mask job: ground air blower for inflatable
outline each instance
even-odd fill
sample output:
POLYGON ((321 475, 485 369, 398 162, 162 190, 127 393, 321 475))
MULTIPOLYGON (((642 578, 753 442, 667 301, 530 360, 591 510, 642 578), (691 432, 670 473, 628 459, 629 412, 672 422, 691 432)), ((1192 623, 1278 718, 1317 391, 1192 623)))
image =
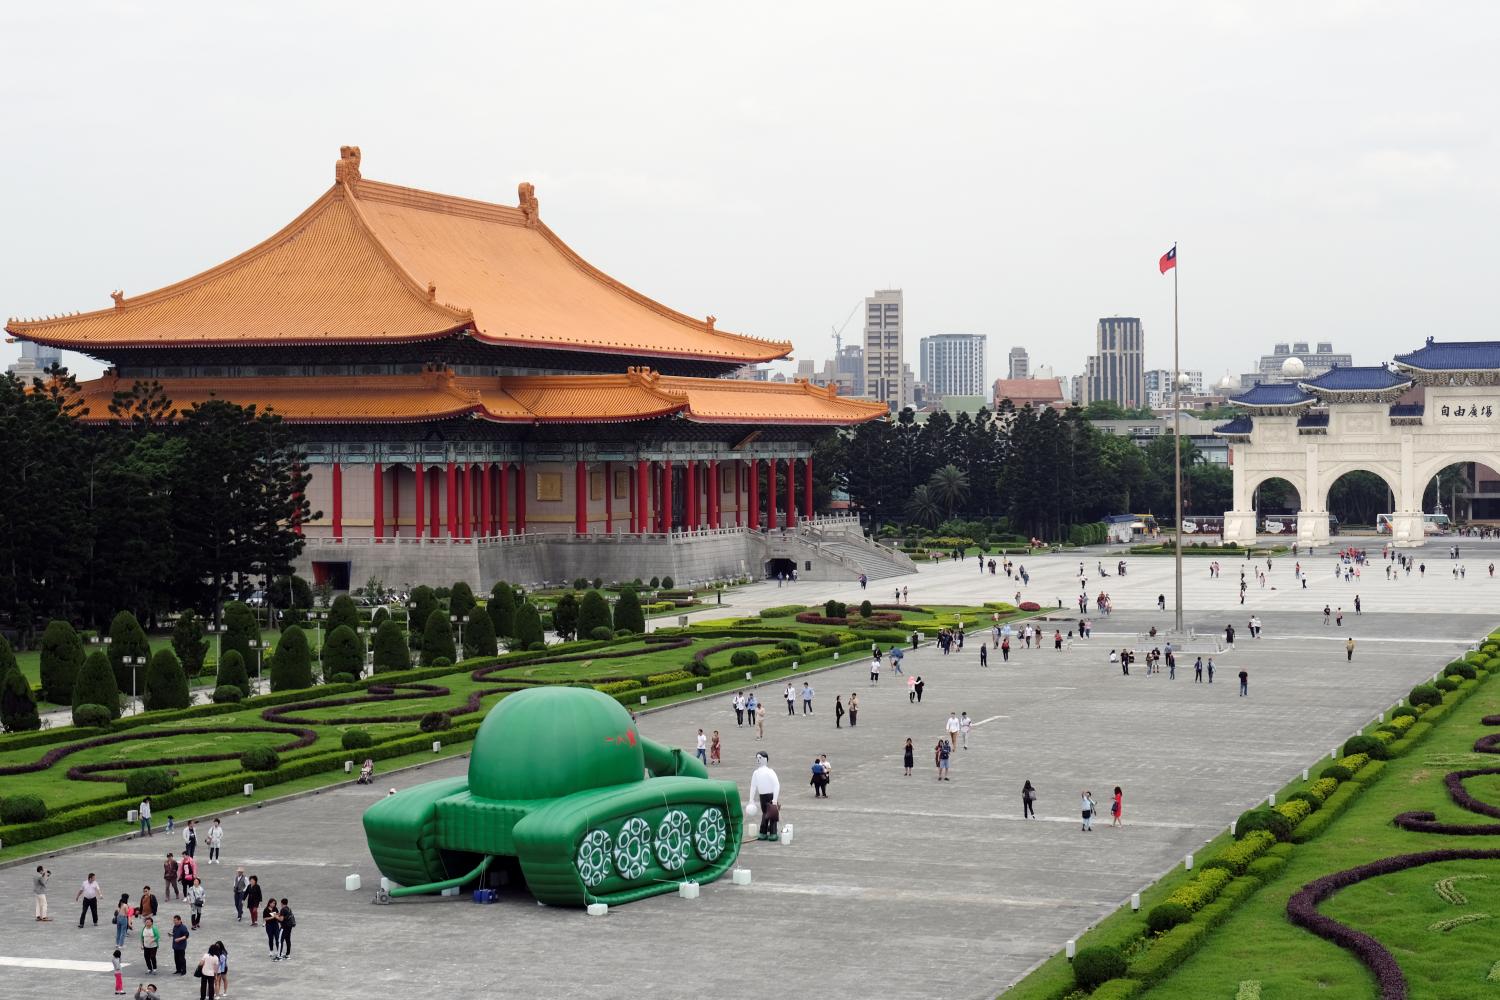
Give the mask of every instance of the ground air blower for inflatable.
POLYGON ((390 890, 390 897, 439 892, 479 882, 498 857, 514 857, 534 898, 550 905, 620 904, 675 890, 681 881, 710 882, 732 867, 741 843, 742 811, 734 782, 709 779, 707 769, 693 757, 640 737, 628 712, 610 697, 589 689, 544 686, 509 695, 490 711, 474 740, 467 777, 436 780, 382 799, 366 811, 363 821, 370 851, 383 876, 400 886, 390 890))

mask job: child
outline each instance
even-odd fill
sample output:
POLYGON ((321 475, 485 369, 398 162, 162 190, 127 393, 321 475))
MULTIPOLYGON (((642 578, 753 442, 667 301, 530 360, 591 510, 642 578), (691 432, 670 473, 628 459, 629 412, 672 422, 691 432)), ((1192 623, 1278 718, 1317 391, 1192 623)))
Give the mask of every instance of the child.
POLYGON ((113 952, 112 961, 115 987, 114 991, 115 995, 125 995, 123 984, 121 953, 120 949, 116 948, 113 952))
POLYGON ((914 749, 911 737, 905 740, 903 763, 904 761, 904 776, 911 776, 914 764, 914 749))
POLYGON ((716 730, 712 733, 710 759, 711 765, 719 765, 721 762, 721 744, 719 731, 716 730))

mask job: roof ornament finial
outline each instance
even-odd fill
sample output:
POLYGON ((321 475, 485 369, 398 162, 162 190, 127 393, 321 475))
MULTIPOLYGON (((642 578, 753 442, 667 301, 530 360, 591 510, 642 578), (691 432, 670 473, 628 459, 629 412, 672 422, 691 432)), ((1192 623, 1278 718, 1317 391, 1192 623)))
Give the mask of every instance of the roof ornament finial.
POLYGON ((429 281, 427 288, 427 297, 429 302, 435 302, 437 289, 435 282, 429 281))
POLYGON ((525 217, 526 223, 529 227, 534 227, 539 220, 539 203, 535 193, 534 185, 528 181, 522 181, 518 186, 518 197, 519 207, 525 217))
POLYGON ((123 290, 116 290, 109 293, 116 309, 124 309, 124 295, 123 290))
POLYGON ((1435 336, 1429 335, 1426 339, 1426 345, 1432 345, 1435 340, 1435 336))
POLYGON ((706 329, 710 332, 714 332, 717 317, 714 315, 708 315, 705 320, 706 329))
POLYGON ((336 165, 335 177, 337 183, 354 187, 361 179, 360 167, 361 157, 360 146, 340 146, 340 158, 336 165))

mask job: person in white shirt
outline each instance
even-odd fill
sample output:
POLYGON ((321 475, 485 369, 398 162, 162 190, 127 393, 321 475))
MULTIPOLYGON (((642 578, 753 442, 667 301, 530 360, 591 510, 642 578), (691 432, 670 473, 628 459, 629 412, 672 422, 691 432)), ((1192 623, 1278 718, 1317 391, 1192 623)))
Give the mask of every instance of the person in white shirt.
POLYGON ((789 682, 785 690, 784 695, 787 704, 788 714, 792 716, 796 714, 795 710, 796 690, 793 684, 789 682))
POLYGON ((780 784, 776 772, 769 767, 767 754, 762 752, 757 754, 757 767, 752 774, 749 793, 751 803, 758 804, 761 815, 758 840, 778 841, 779 805, 780 784))
POLYGON ((145 797, 140 803, 138 813, 141 834, 148 837, 152 835, 152 823, 151 825, 152 814, 151 801, 149 797, 145 797))
POLYGON ((207 842, 209 850, 208 864, 221 864, 220 853, 224 831, 220 818, 215 818, 207 834, 207 842))
POLYGON ((703 729, 700 728, 697 733, 696 742, 696 755, 699 760, 707 765, 707 740, 703 729))
POLYGON ((971 729, 973 724, 969 716, 964 711, 960 719, 960 731, 962 739, 962 747, 967 749, 967 737, 971 729))
POLYGON ((880 668, 880 661, 877 659, 872 659, 870 667, 870 684, 878 684, 880 668))
POLYGON ((743 726, 744 718, 745 701, 742 693, 737 693, 732 702, 732 706, 735 712, 737 720, 737 727, 743 726))

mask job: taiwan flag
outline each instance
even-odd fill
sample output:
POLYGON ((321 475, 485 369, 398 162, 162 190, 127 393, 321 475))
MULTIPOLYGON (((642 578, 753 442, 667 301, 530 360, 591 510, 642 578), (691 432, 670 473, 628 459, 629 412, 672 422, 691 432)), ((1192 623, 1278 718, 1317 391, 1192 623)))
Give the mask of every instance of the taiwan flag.
POLYGON ((1177 249, 1175 244, 1168 252, 1161 256, 1159 263, 1160 273, 1164 274, 1170 269, 1175 268, 1177 260, 1177 249))

